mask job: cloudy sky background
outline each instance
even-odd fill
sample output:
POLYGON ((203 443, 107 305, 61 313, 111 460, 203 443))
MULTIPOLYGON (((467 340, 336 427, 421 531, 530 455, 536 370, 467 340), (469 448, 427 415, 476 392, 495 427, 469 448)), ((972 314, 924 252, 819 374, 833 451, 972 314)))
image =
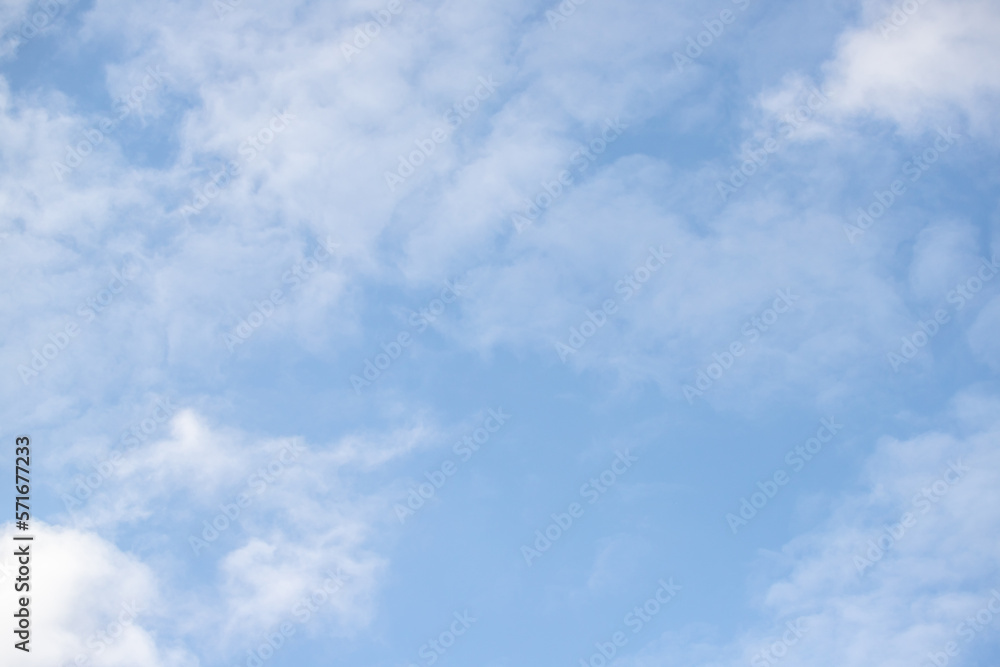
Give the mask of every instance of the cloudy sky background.
MULTIPOLYGON (((14 1, 0 7, 0 388, 5 441, 12 446, 0 467, 13 478, 13 438, 32 436, 34 665, 245 666, 284 622, 295 630, 265 665, 430 665, 426 646, 466 613, 477 620, 434 664, 580 665, 621 631, 620 666, 924 665, 955 641, 951 665, 993 665, 1000 654, 1000 617, 963 635, 1000 585, 1000 342, 1000 279, 992 279, 1000 252, 1000 4, 986 0, 787 2, 428 2, 14 1), (727 517, 779 470, 789 479, 735 535, 727 517), (529 565, 522 550, 576 501, 584 514, 529 565), (682 589, 635 633, 626 615, 657 593, 661 579, 682 589), (411 493, 450 460, 454 474, 412 515, 401 511, 411 493), (824 419, 842 426, 798 471, 785 457, 818 433, 824 419), (602 494, 580 491, 625 452, 637 460, 602 494), (914 523, 862 571, 857 560, 909 511, 914 523), (251 502, 211 541, 194 542, 243 493, 251 502), (333 573, 342 583, 307 619, 296 611, 333 573), (803 635, 769 664, 760 653, 782 642, 791 621, 803 635), (411 173, 399 164, 422 145, 435 148, 411 173), (591 318, 605 322, 581 347, 572 338, 591 318), (477 452, 459 443, 497 426, 477 452), (865 230, 857 226, 859 208, 877 213, 865 230), (733 342, 744 351, 718 376, 733 342)), ((0 610, 12 614, 12 558, 4 548, 0 610)))

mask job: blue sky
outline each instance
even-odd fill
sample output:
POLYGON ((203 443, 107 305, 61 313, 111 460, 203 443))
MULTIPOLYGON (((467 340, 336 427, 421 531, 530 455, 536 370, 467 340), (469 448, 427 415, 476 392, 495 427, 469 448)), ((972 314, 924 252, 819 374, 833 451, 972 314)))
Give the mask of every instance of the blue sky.
MULTIPOLYGON (((1000 6, 984 0, 789 2, 424 2, 375 0, 317 3, 7 1, 0 10, 0 247, 3 294, 0 358, 4 438, 30 433, 34 443, 32 514, 37 541, 33 664, 51 666, 469 665, 714 666, 993 665, 1000 654, 1000 448, 1000 211, 999 204, 1000 6)), ((0 558, 3 613, 13 608, 10 554, 0 558)), ((4 646, 2 665, 28 662, 4 646)))

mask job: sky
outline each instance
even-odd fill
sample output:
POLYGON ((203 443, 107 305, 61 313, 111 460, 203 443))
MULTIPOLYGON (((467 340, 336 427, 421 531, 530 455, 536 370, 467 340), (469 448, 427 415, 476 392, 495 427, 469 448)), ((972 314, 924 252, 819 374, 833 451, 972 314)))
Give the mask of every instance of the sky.
MULTIPOLYGON (((459 666, 722 667, 994 666, 1000 656, 1000 107, 1000 5, 991 0, 611 1, 220 0, 5 0, 0 11, 0 409, 3 477, 14 478, 14 438, 31 437, 32 654, 14 650, 9 629, 0 664, 51 667, 459 666)), ((0 613, 10 620, 15 609, 14 513, 0 522, 0 613)))

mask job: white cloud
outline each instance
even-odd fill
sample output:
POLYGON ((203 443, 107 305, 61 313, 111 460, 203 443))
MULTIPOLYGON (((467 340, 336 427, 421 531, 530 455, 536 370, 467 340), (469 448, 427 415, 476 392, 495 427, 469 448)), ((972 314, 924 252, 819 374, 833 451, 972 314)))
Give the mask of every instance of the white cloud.
POLYGON ((968 223, 961 221, 948 221, 926 227, 917 236, 913 250, 913 258, 909 267, 910 277, 910 286, 917 297, 939 302, 934 305, 943 305, 945 294, 961 280, 966 278, 979 262, 978 249, 978 230, 968 223))
MULTIPOLYGON (((309 632, 321 627, 324 632, 348 636, 366 628, 376 613, 375 594, 380 588, 388 561, 372 544, 382 526, 394 520, 389 507, 399 489, 367 490, 365 477, 414 451, 442 443, 439 430, 420 423, 382 433, 349 434, 325 447, 309 445, 297 438, 261 439, 237 430, 214 426, 194 410, 182 409, 171 420, 169 433, 127 451, 90 497, 76 502, 69 518, 79 527, 96 530, 117 540, 152 546, 156 551, 143 550, 143 572, 155 571, 172 592, 158 603, 164 616, 181 618, 170 635, 177 641, 223 657, 240 651, 283 622, 303 623, 297 610, 331 575, 343 574, 344 584, 310 618, 309 632), (205 568, 211 576, 207 584, 191 581, 191 570, 205 568)), ((66 491, 73 494, 73 484, 66 480, 66 491)))
POLYGON ((803 618, 806 632, 776 664, 850 667, 875 664, 891 667, 922 664, 928 652, 939 652, 952 640, 966 653, 974 649, 957 630, 965 618, 983 608, 1000 583, 999 548, 994 537, 1000 530, 1000 423, 997 418, 1000 401, 993 395, 972 393, 955 398, 945 431, 930 431, 903 441, 885 437, 864 465, 860 491, 840 497, 825 524, 785 544, 779 551, 761 553, 760 569, 784 572, 760 594, 759 604, 766 622, 729 644, 710 638, 705 628, 691 627, 664 635, 622 665, 740 665, 781 639, 785 622, 803 618), (887 537, 886 526, 896 533, 897 539, 887 537), (855 559, 870 559, 870 567, 855 559), (901 526, 907 512, 913 517, 901 526), (872 551, 871 541, 882 547, 872 551))
POLYGON ((957 113, 967 119, 973 133, 997 138, 995 106, 1000 94, 1000 51, 996 47, 996 36, 1000 30, 1000 7, 990 0, 964 0, 957 2, 926 1, 917 3, 918 11, 895 20, 901 25, 884 30, 883 17, 890 16, 894 5, 884 2, 870 4, 865 25, 842 35, 835 58, 828 65, 829 89, 839 111, 852 114, 867 113, 896 121, 904 131, 915 132, 954 121, 957 113))
MULTIPOLYGON (((139 664, 155 667, 193 667, 199 661, 188 652, 159 640, 157 631, 163 621, 161 582, 151 568, 95 534, 33 520, 31 533, 36 538, 30 544, 31 560, 30 603, 32 631, 31 658, 36 664, 52 667, 60 666, 86 655, 95 667, 124 667, 139 664)), ((5 619, 13 618, 16 598, 11 594, 0 595, 0 608, 5 619)), ((15 532, 13 524, 5 524, 0 535, 5 545, 17 544, 10 539, 15 532)), ((11 574, 4 578, 4 588, 9 590, 16 565, 11 563, 11 574)))

